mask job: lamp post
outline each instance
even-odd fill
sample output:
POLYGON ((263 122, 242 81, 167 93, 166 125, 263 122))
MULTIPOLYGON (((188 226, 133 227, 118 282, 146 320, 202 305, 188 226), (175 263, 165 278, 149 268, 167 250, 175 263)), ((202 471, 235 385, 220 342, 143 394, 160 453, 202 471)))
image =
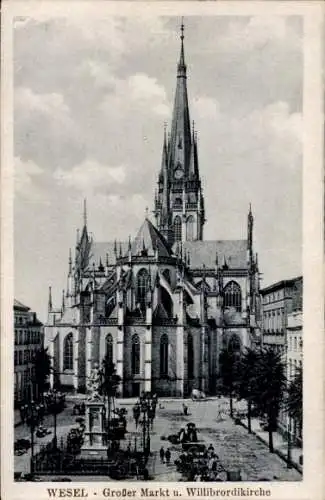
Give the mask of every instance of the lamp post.
POLYGON ((291 417, 289 413, 288 416, 287 435, 287 468, 291 468, 292 466, 292 456, 291 437, 291 417))
POLYGON ((53 393, 53 407, 54 425, 54 435, 53 442, 54 448, 57 448, 57 392, 54 388, 53 393))
POLYGON ((30 470, 30 474, 33 475, 34 471, 34 437, 35 423, 37 423, 37 419, 38 415, 36 411, 36 406, 33 400, 32 400, 28 406, 29 410, 30 427, 31 433, 31 451, 30 470))

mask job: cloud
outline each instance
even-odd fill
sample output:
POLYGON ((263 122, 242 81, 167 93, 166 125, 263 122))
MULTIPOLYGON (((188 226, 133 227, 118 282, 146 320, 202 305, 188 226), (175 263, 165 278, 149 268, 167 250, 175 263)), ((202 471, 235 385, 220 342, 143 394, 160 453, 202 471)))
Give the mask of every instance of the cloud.
POLYGON ((14 186, 16 194, 21 197, 30 201, 35 200, 33 201, 38 202, 44 199, 44 196, 40 188, 34 182, 35 178, 39 177, 45 172, 41 167, 31 160, 27 161, 22 161, 20 157, 15 157, 14 162, 14 186))
POLYGON ((233 20, 229 22, 228 29, 218 40, 218 49, 223 50, 241 52, 251 51, 255 49, 259 49, 268 43, 277 44, 281 44, 285 49, 298 47, 301 39, 300 34, 290 21, 290 17, 280 16, 269 16, 265 15, 261 16, 252 17, 247 20, 233 20))
POLYGON ((53 177, 57 182, 67 188, 77 189, 83 193, 92 193, 93 195, 100 190, 103 186, 107 186, 121 184, 125 181, 126 173, 126 168, 123 166, 115 166, 103 165, 94 160, 87 159, 80 164, 73 166, 70 170, 65 170, 59 167, 54 172, 53 177))
POLYGON ((15 103, 20 113, 28 112, 38 112, 60 120, 70 120, 70 111, 67 105, 64 101, 63 95, 57 93, 41 94, 37 94, 31 88, 18 87, 15 92, 15 103))
POLYGON ((138 114, 142 111, 151 112, 159 116, 165 117, 170 115, 171 107, 167 99, 167 94, 165 89, 162 85, 158 83, 157 79, 143 73, 137 73, 130 76, 125 80, 115 80, 115 92, 108 93, 103 100, 102 106, 102 110, 110 116, 125 116, 137 110, 138 114))

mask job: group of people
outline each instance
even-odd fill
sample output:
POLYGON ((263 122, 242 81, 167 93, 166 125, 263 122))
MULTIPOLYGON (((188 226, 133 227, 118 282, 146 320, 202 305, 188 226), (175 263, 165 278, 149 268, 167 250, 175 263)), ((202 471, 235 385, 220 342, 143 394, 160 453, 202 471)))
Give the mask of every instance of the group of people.
POLYGON ((152 397, 150 393, 142 393, 140 400, 136 402, 135 406, 133 408, 133 416, 135 421, 136 429, 139 423, 142 409, 142 405, 145 401, 146 405, 149 422, 152 429, 153 427, 153 422, 155 418, 156 414, 156 408, 158 403, 158 399, 156 394, 152 395, 152 397))
POLYGON ((169 465, 171 461, 171 453, 170 448, 167 448, 166 452, 163 446, 160 449, 160 459, 162 463, 167 463, 165 464, 169 465))

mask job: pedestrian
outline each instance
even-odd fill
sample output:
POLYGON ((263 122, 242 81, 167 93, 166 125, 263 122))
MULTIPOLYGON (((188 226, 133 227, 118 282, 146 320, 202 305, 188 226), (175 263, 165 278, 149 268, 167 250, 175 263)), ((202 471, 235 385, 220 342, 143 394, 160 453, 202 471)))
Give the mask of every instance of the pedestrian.
POLYGON ((163 445, 160 449, 160 459, 162 463, 164 463, 165 453, 165 452, 163 445))
POLYGON ((170 464, 171 455, 171 451, 170 453, 169 447, 166 451, 165 455, 166 459, 167 466, 168 465, 170 464))

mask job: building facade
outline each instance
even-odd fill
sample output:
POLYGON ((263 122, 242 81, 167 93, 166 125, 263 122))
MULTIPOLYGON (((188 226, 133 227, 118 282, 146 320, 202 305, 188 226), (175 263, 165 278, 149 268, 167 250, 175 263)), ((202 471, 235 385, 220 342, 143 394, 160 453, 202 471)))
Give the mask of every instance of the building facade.
MULTIPOLYGON (((287 330, 287 379, 289 385, 294 380, 298 370, 303 370, 303 322, 302 301, 302 297, 297 296, 298 300, 294 300, 293 307, 293 311, 288 315, 287 330)), ((289 418, 287 414, 287 426, 291 434, 291 439, 295 444, 302 445, 302 425, 293 418, 289 423, 289 418)))
POLYGON ((14 310, 14 396, 14 402, 16 406, 22 402, 30 399, 32 395, 31 381, 33 376, 33 359, 36 351, 42 347, 44 339, 43 324, 38 320, 35 312, 30 311, 30 308, 15 299, 13 308, 14 310))
POLYGON ((125 242, 97 242, 90 237, 85 204, 81 237, 78 231, 74 256, 70 250, 68 270, 68 286, 59 309, 53 308, 51 290, 49 296, 48 319, 45 329, 46 344, 53 359, 54 370, 50 383, 81 391, 85 390, 92 367, 106 356, 114 363, 121 380, 119 393, 124 396, 136 396, 144 390, 167 396, 182 396, 197 388, 210 393, 215 393, 219 351, 224 347, 236 349, 251 345, 257 339, 260 328, 259 272, 257 258, 253 246, 254 219, 250 207, 246 218, 247 238, 235 240, 204 240, 205 209, 199 169, 197 134, 191 129, 187 90, 187 71, 184 52, 184 33, 182 27, 180 56, 177 68, 177 80, 170 134, 164 131, 161 164, 154 203, 155 226, 147 216, 135 237, 125 242))
POLYGON ((302 277, 298 277, 292 279, 279 281, 265 288, 261 289, 262 305, 262 327, 263 331, 262 340, 264 346, 271 346, 283 353, 286 351, 286 335, 288 323, 288 316, 292 311, 298 307, 302 307, 302 277))

